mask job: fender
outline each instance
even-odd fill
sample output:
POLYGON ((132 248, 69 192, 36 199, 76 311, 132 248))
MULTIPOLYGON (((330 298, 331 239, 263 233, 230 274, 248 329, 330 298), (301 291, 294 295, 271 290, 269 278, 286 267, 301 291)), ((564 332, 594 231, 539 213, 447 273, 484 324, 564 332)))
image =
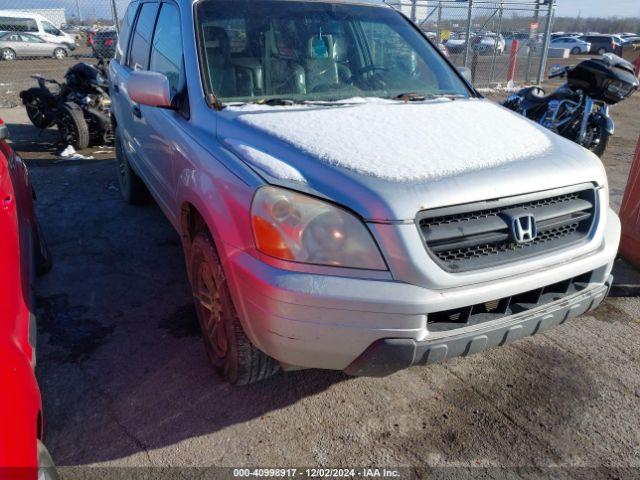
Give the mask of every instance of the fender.
POLYGON ((600 112, 594 115, 593 121, 598 125, 604 128, 609 135, 613 135, 615 132, 615 125, 613 119, 606 113, 600 112))

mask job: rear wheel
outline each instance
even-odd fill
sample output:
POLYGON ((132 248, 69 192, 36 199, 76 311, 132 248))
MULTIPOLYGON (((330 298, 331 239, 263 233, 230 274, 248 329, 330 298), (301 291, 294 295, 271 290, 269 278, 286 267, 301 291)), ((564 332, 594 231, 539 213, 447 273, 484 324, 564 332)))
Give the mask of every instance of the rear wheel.
POLYGON ((0 51, 2 60, 10 61, 16 59, 16 52, 10 48, 5 48, 1 52, 0 51))
POLYGON ((51 94, 47 89, 39 88, 32 88, 20 93, 20 94, 28 116, 33 125, 38 128, 43 129, 51 125, 53 119, 50 110, 50 105, 54 99, 51 94))
POLYGON ((148 191, 140 178, 132 169, 126 156, 120 135, 116 132, 114 143, 116 158, 116 162, 118 181, 121 194, 124 200, 131 204, 137 205, 145 203, 149 197, 148 191))
POLYGON ((64 59, 67 55, 67 53, 65 49, 63 48, 55 48, 53 52, 53 57, 60 60, 60 59, 64 59))
POLYGON ((64 105, 60 112, 56 123, 60 136, 60 141, 65 145, 71 145, 77 150, 82 150, 88 147, 90 138, 87 125, 81 110, 64 105))
POLYGON ((245 385, 265 379, 275 374, 279 369, 278 363, 253 345, 247 337, 242 327, 230 294, 229 287, 212 239, 208 232, 200 232, 195 236, 190 249, 189 267, 197 314, 204 339, 207 354, 212 364, 229 383, 237 385, 245 385))

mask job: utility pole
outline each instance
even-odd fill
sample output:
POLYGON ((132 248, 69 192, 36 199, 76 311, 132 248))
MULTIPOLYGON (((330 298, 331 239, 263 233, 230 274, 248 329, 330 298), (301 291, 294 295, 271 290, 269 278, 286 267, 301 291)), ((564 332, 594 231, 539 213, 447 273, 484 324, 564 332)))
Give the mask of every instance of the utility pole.
POLYGON ((79 0, 76 0, 76 6, 78 19, 79 23, 82 23, 82 17, 80 7, 79 0))
POLYGON ((112 17, 113 19, 115 28, 117 33, 119 34, 119 23, 116 3, 116 0, 111 0, 112 17))
MULTIPOLYGON (((528 54, 526 71, 525 76, 525 83, 529 83, 531 72, 533 57, 533 55, 537 41, 537 38, 532 38, 531 31, 531 25, 530 27, 529 50, 528 54)), ((541 0, 536 0, 534 11, 534 18, 532 23, 538 23, 540 7, 541 0)), ((537 30, 536 35, 537 37, 537 30)))
POLYGON ((541 54, 541 58, 536 81, 536 84, 540 84, 545 71, 548 57, 548 53, 550 42, 550 38, 554 14, 555 14, 556 4, 556 0, 548 0, 544 3, 548 3, 548 9, 545 28, 543 50, 541 54))
POLYGON ((466 41, 464 53, 464 67, 468 67, 469 56, 471 45, 472 16, 473 12, 473 0, 468 0, 468 11, 467 20, 466 37, 466 41))

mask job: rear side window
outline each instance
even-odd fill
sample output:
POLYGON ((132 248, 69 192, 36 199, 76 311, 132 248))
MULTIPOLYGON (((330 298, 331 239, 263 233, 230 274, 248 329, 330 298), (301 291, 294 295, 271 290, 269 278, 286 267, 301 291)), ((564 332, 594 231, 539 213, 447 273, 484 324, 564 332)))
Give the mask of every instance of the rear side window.
POLYGON ((149 45, 155 21, 158 8, 158 4, 154 3, 143 3, 136 25, 131 46, 131 50, 128 59, 127 66, 133 69, 138 69, 146 70, 148 61, 149 51, 149 45))
POLYGON ((164 3, 161 8, 156 27, 153 39, 150 61, 149 70, 164 74, 168 79, 172 97, 180 90, 183 79, 183 62, 182 43, 179 12, 176 6, 168 3, 164 3))
POLYGON ((30 18, 1 17, 0 18, 0 30, 12 31, 25 32, 38 32, 38 28, 37 24, 35 20, 30 18))
POLYGON ((129 37, 130 30, 134 20, 138 7, 139 3, 130 3, 120 26, 120 33, 117 44, 115 55, 115 59, 121 62, 124 56, 129 37))

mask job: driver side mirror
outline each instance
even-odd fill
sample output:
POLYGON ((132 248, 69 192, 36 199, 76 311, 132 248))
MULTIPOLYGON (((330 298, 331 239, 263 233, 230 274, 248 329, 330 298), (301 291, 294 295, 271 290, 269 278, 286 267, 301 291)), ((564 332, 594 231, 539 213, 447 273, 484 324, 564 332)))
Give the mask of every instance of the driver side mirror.
POLYGON ((466 67, 458 67, 458 71, 469 84, 473 84, 472 72, 470 68, 466 67))
POLYGON ((132 71, 128 80, 126 88, 129 96, 132 101, 139 104, 144 105, 161 108, 173 108, 172 106, 169 83, 167 77, 161 73, 148 71, 132 71))

